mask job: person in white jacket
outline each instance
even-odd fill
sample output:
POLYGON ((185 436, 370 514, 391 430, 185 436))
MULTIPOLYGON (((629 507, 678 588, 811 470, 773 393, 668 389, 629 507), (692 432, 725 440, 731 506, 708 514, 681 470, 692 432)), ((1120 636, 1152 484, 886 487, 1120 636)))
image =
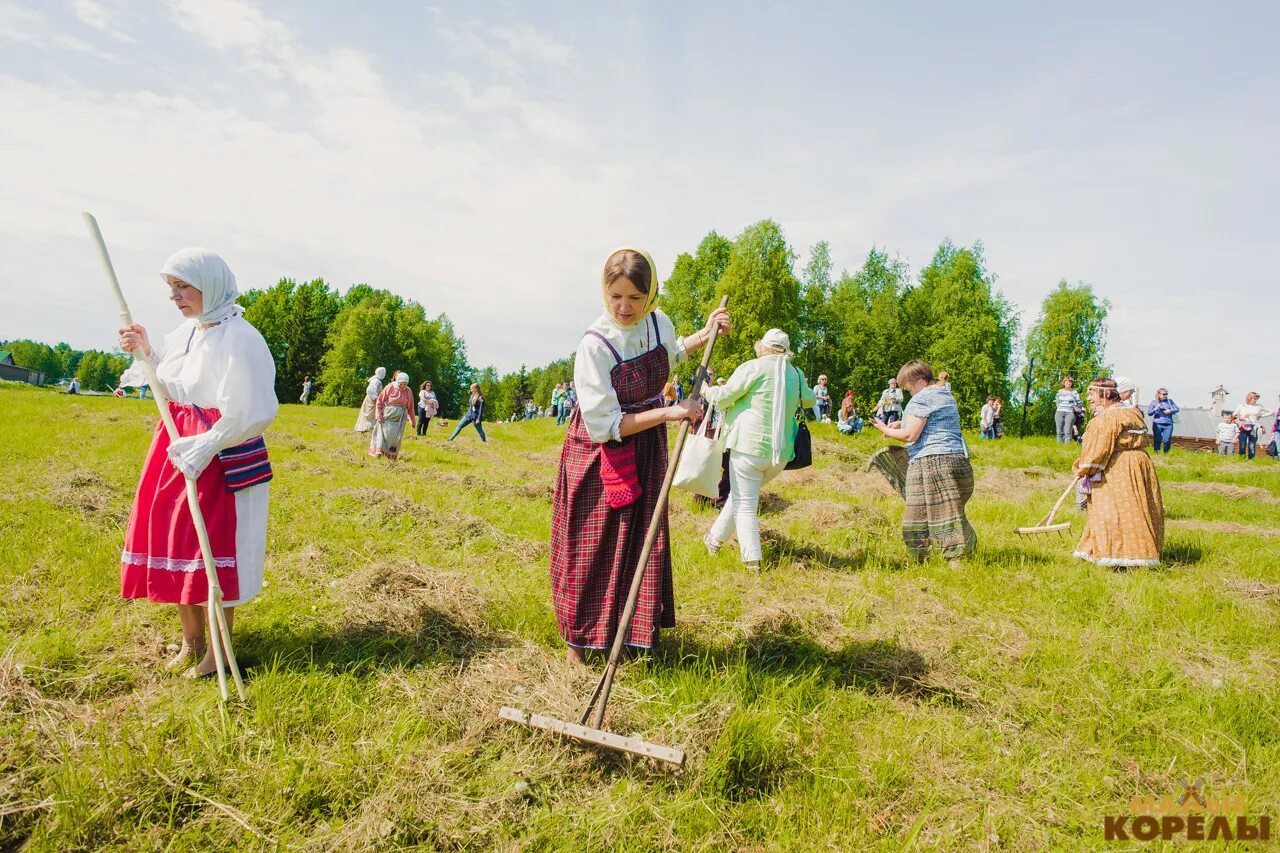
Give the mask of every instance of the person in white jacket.
POLYGON ((215 664, 206 639, 205 616, 209 591, 201 549, 186 500, 185 477, 197 477, 201 513, 207 529, 230 629, 234 608, 254 598, 262 589, 271 469, 262 433, 276 417, 275 363, 261 334, 242 317, 234 275, 220 256, 206 249, 192 248, 174 253, 160 270, 175 305, 186 320, 160 344, 153 344, 144 328, 137 323, 119 330, 119 348, 134 355, 134 363, 120 381, 133 386, 145 381, 142 360, 153 365, 181 437, 171 443, 163 422, 158 423, 144 466, 127 527, 121 561, 122 597, 177 604, 182 628, 182 649, 166 668, 194 677, 214 674, 215 664))

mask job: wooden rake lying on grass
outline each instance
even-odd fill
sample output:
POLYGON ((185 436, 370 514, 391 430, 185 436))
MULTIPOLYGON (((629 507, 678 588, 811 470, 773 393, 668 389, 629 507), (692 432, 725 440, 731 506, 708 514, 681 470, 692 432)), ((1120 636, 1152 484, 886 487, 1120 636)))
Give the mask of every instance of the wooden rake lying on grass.
POLYGON ((1073 479, 1045 517, 1036 526, 1015 527, 1014 532, 1021 535, 1037 535, 1051 533, 1056 533, 1060 535, 1071 528, 1071 522, 1054 523, 1053 519, 1067 497, 1075 488, 1079 481, 1078 477, 1073 479))
MULTIPOLYGON (((235 655, 222 604, 222 596, 209 537, 198 501, 196 479, 185 476, 187 502, 200 546, 208 584, 209 633, 218 677, 220 697, 224 703, 228 698, 226 675, 230 670, 239 699, 245 701, 246 693, 235 655)), ((108 278, 123 327, 132 325, 133 321, 96 219, 85 211, 83 217, 97 248, 101 263, 108 278)), ((144 369, 162 420, 171 441, 175 441, 180 437, 169 409, 169 402, 151 364, 143 359, 144 369)))
MULTIPOLYGON (((526 726, 547 730, 581 742, 651 758, 681 767, 685 760, 685 751, 646 741, 638 735, 628 737, 604 730, 603 722, 614 678, 623 653, 624 640, 635 612, 648 561, 657 537, 661 520, 665 512, 676 468, 691 426, 690 420, 686 419, 681 422, 673 450, 669 456, 666 472, 620 620, 616 630, 606 668, 576 723, 504 706, 498 711, 501 718, 526 726)), ((689 395, 692 400, 700 400, 718 330, 713 328, 689 395)), ((725 296, 718 307, 725 308, 729 298, 725 296)))

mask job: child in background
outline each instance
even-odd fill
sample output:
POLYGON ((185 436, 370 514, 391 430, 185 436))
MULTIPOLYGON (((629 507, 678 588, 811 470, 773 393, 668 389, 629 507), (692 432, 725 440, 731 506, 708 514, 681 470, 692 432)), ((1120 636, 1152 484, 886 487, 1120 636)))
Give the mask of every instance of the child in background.
POLYGON ((1217 453, 1223 455, 1230 455, 1233 451, 1239 431, 1233 414, 1229 412, 1223 412, 1223 421, 1216 426, 1217 453))

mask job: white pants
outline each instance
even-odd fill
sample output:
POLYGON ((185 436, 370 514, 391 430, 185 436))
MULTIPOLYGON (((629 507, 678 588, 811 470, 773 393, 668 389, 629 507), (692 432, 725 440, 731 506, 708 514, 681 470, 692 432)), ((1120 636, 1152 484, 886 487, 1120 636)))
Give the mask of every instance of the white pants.
POLYGON ((763 485, 771 480, 785 468, 785 461, 772 466, 768 458, 739 453, 735 450, 730 452, 730 495, 710 532, 712 538, 720 542, 726 542, 734 531, 735 525, 742 562, 760 561, 761 549, 758 509, 760 494, 763 485))

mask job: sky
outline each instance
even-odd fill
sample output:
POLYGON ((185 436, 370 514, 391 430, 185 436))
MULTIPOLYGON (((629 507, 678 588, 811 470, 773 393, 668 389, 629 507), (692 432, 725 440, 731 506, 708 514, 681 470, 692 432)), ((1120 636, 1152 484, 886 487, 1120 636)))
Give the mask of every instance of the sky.
POLYGON ((1026 330, 1059 280, 1087 282, 1112 303, 1107 359, 1149 396, 1161 384, 1184 406, 1207 405, 1210 389, 1258 390, 1270 406, 1280 393, 1277 272, 1269 257, 1280 229, 1280 65, 1272 57, 1280 7, 1261 3, 913 3, 460 3, 210 0, 0 0, 0 334, 111 350, 120 324, 79 212, 97 215, 136 320, 161 332, 178 323, 157 270, 178 247, 205 245, 226 257, 243 289, 321 277, 342 291, 358 281, 389 289, 452 318, 473 363, 509 370, 569 355, 600 308, 598 282, 602 260, 619 244, 649 247, 663 276, 712 229, 729 238, 763 217, 778 221, 803 265, 814 242, 828 240, 837 271, 857 269, 873 246, 899 256, 918 274, 942 241, 982 245, 998 289, 1018 307, 1026 330))

